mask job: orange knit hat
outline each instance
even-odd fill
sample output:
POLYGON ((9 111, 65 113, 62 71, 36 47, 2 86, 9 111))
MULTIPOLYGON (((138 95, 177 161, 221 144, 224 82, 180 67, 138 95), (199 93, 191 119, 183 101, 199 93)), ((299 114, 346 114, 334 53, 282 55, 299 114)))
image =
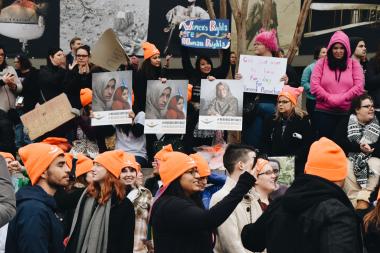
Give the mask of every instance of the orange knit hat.
POLYGON ((143 48, 144 52, 144 60, 148 59, 154 55, 156 54, 160 54, 160 52, 156 47, 155 45, 148 42, 143 42, 141 47, 143 48))
POLYGON ((138 172, 141 170, 141 165, 140 167, 136 160, 134 155, 126 152, 124 152, 124 159, 128 165, 126 166, 129 167, 130 167, 134 169, 138 172))
POLYGON ((155 154, 154 158, 158 160, 163 160, 163 156, 167 153, 169 152, 173 152, 173 149, 171 144, 169 144, 163 147, 162 148, 162 149, 155 154))
POLYGON ((190 157, 193 158, 196 164, 198 172, 201 178, 202 177, 206 177, 210 175, 211 173, 211 169, 210 171, 209 165, 206 159, 200 155, 198 154, 191 154, 190 157))
POLYGON ((82 154, 77 154, 73 155, 73 154, 65 153, 66 162, 71 171, 72 167, 72 162, 74 157, 78 158, 77 159, 76 164, 75 176, 78 177, 86 173, 91 171, 93 166, 93 162, 92 159, 91 159, 86 156, 82 154))
POLYGON ((88 88, 85 88, 80 90, 80 98, 82 106, 84 107, 92 103, 92 90, 88 88))
POLYGON ((65 152, 68 152, 71 148, 71 146, 66 138, 54 137, 48 137, 41 142, 44 143, 52 145, 56 145, 57 146, 65 152))
POLYGON ((8 159, 6 158, 13 160, 11 161, 15 161, 15 160, 14 156, 10 153, 4 152, 0 152, 0 155, 4 157, 4 159, 8 159))
POLYGON ((26 170, 33 186, 38 181, 40 177, 48 168, 53 161, 59 156, 64 154, 63 150, 56 146, 44 143, 33 143, 23 147, 18 150, 19 154, 26 168, 26 170))
POLYGON ((333 182, 344 180, 347 176, 348 164, 346 156, 344 152, 337 144, 330 140, 324 137, 321 138, 321 139, 315 142, 311 145, 306 165, 305 166, 305 173, 321 177, 333 182))
POLYGON ((179 152, 167 152, 163 157, 163 159, 160 165, 160 168, 159 173, 164 187, 169 185, 172 182, 183 174, 189 169, 197 167, 197 166, 193 158, 183 153, 179 152))
POLYGON ((129 166, 125 160, 125 152, 121 150, 114 150, 112 151, 107 151, 98 155, 94 160, 94 162, 96 162, 103 166, 105 168, 112 174, 117 178, 119 178, 122 169, 129 166))
POLYGON ((269 161, 261 158, 260 157, 257 161, 255 168, 256 167, 257 174, 261 173, 267 164, 269 164, 269 161))
POLYGON ((297 104, 297 100, 300 94, 302 94, 302 93, 304 89, 303 87, 294 88, 288 85, 284 85, 281 92, 279 93, 278 98, 279 100, 280 96, 284 96, 288 98, 295 106, 297 104))

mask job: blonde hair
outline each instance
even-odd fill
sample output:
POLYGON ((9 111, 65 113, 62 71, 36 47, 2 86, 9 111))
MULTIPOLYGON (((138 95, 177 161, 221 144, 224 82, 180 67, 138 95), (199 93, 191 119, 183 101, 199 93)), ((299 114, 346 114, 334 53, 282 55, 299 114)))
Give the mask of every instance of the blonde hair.
MULTIPOLYGON (((289 115, 289 117, 293 117, 294 115, 299 116, 302 120, 306 115, 307 117, 308 113, 300 108, 298 105, 294 105, 292 102, 292 107, 291 111, 289 115)), ((279 121, 282 117, 282 113, 279 112, 277 108, 276 109, 274 121, 279 121)))

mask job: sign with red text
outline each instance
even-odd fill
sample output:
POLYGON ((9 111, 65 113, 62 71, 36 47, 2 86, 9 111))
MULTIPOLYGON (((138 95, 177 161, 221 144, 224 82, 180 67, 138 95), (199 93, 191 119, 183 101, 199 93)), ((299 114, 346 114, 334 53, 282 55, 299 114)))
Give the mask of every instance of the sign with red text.
POLYGON ((241 74, 242 78, 245 88, 245 92, 256 93, 270 94, 277 95, 282 89, 284 82, 280 80, 286 73, 287 62, 286 58, 269 57, 259 56, 245 55, 241 55, 239 65, 239 73, 241 74))

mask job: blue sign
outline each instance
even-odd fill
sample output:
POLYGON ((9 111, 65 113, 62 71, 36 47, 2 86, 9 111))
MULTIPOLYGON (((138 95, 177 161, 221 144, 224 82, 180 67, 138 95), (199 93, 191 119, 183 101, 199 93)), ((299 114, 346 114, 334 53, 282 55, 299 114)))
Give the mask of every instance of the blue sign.
POLYGON ((230 45, 230 41, 229 37, 230 29, 229 25, 230 21, 226 19, 219 19, 211 20, 200 19, 196 20, 190 20, 180 23, 181 37, 181 43, 183 46, 195 48, 218 49, 227 49, 230 45))

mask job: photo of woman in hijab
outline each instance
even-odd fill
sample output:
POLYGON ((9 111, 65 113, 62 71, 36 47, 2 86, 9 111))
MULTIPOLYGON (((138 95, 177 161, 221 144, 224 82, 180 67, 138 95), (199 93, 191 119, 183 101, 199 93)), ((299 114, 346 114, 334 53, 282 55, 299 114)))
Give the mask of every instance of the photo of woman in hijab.
POLYGON ((216 96, 211 102, 208 107, 207 114, 210 116, 239 116, 238 111, 238 99, 234 96, 232 94, 228 85, 228 84, 221 82, 219 82, 216 86, 216 96))
POLYGON ((116 79, 114 78, 109 78, 111 79, 106 79, 98 84, 98 85, 94 87, 93 94, 93 111, 104 111, 111 110, 113 101, 112 102, 113 95, 115 91, 116 85, 116 79))
POLYGON ((180 95, 176 95, 171 98, 169 103, 168 106, 166 114, 166 119, 185 119, 184 108, 184 98, 180 95))
POLYGON ((164 119, 165 117, 166 111, 166 107, 169 101, 172 89, 171 87, 161 83, 158 85, 152 85, 148 90, 146 106, 146 119, 164 119))
POLYGON ((113 99, 112 110, 127 110, 131 109, 131 106, 129 102, 129 91, 128 87, 124 86, 121 86, 117 88, 114 94, 113 99))

